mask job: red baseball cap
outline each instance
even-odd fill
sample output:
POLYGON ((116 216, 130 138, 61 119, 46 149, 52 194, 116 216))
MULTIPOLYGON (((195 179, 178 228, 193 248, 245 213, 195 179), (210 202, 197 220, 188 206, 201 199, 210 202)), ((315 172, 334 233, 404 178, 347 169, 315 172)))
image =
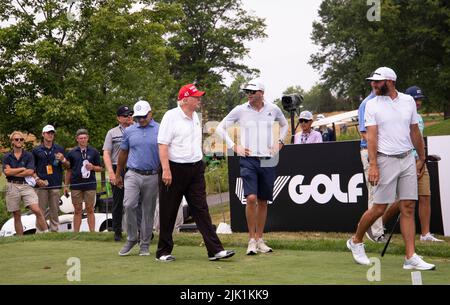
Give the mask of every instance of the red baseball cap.
POLYGON ((184 85, 179 91, 178 98, 178 100, 182 100, 183 98, 190 97, 197 97, 202 96, 206 93, 203 91, 199 91, 194 84, 186 84, 188 85, 184 85))

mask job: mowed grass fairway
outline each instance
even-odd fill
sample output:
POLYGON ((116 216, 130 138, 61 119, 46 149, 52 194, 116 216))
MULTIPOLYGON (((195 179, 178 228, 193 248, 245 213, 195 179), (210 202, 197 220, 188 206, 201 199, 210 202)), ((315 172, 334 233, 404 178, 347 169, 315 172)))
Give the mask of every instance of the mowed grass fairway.
MULTIPOLYGON (((394 242, 383 259, 379 255, 383 245, 367 243, 368 257, 379 257, 381 262, 381 282, 369 282, 365 276, 370 267, 355 264, 345 245, 345 234, 303 233, 267 233, 267 240, 275 249, 275 253, 253 256, 245 256, 246 234, 236 234, 220 236, 226 248, 236 250, 237 254, 229 260, 214 262, 208 261, 201 237, 194 233, 183 233, 175 235, 175 247, 173 253, 177 259, 174 263, 162 263, 155 260, 154 255, 156 248, 155 242, 151 246, 151 255, 146 257, 137 256, 138 246, 134 250, 132 256, 119 257, 117 253, 122 244, 113 242, 111 233, 86 233, 82 234, 66 233, 54 234, 50 233, 19 238, 15 237, 0 240, 0 284, 174 284, 187 285, 218 284, 273 285, 286 284, 290 285, 303 284, 360 284, 364 285, 383 284, 411 284, 411 272, 402 269, 403 258, 401 236, 394 236, 394 242), (70 257, 78 257, 81 263, 81 282, 68 282, 66 274, 70 267, 65 264, 70 257)), ((450 243, 448 238, 445 243, 438 245, 418 245, 418 253, 426 256, 426 260, 437 265, 437 270, 422 272, 423 284, 450 284, 450 243)))

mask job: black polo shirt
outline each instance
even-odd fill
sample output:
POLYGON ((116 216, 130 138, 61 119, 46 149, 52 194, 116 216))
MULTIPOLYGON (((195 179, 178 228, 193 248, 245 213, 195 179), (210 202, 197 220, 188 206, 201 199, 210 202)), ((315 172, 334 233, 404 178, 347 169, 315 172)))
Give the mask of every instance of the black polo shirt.
POLYGON ((64 149, 60 146, 54 143, 50 149, 41 144, 33 149, 32 153, 35 161, 36 171, 39 178, 43 180, 47 180, 49 183, 48 187, 55 188, 60 188, 62 184, 63 170, 62 163, 55 158, 55 154, 60 153, 64 154, 64 149), (52 174, 48 174, 47 170, 47 166, 51 166, 52 174))
MULTIPOLYGON (((16 159, 14 152, 9 152, 4 155, 3 160, 3 172, 6 166, 7 165, 8 165, 12 168, 19 168, 23 167, 29 169, 33 169, 34 171, 35 166, 33 156, 30 152, 23 150, 21 155, 19 159, 16 159)), ((8 176, 7 175, 7 180, 10 181, 15 180, 13 181, 18 181, 25 182, 25 177, 8 176)))
POLYGON ((90 177, 86 179, 82 177, 81 169, 83 165, 83 161, 87 159, 91 163, 96 166, 100 166, 101 164, 99 152, 94 148, 92 146, 88 146, 85 153, 83 155, 79 146, 73 149, 68 153, 67 158, 70 163, 70 167, 72 171, 71 178, 71 182, 70 180, 72 190, 96 190, 97 184, 96 178, 95 171, 91 170, 90 177))

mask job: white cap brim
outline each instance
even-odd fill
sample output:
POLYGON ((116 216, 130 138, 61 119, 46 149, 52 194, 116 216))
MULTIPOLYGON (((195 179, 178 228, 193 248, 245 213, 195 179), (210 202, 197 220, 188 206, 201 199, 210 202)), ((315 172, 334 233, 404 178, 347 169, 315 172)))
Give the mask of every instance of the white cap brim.
POLYGON ((385 77, 381 76, 371 76, 373 77, 366 78, 366 80, 374 81, 389 80, 385 77))

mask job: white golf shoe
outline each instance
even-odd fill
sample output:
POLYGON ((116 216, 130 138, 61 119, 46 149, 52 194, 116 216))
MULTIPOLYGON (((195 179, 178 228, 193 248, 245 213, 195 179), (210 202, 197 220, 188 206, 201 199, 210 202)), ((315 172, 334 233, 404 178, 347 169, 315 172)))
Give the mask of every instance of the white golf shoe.
POLYGON ((435 269, 435 265, 427 263, 419 256, 415 253, 414 254, 410 259, 405 259, 405 261, 403 265, 403 269, 410 270, 433 270, 435 269))
POLYGON ((371 263, 365 252, 364 245, 363 243, 354 244, 351 238, 347 241, 347 247, 352 253, 354 259, 356 263, 363 265, 371 265, 371 263))

